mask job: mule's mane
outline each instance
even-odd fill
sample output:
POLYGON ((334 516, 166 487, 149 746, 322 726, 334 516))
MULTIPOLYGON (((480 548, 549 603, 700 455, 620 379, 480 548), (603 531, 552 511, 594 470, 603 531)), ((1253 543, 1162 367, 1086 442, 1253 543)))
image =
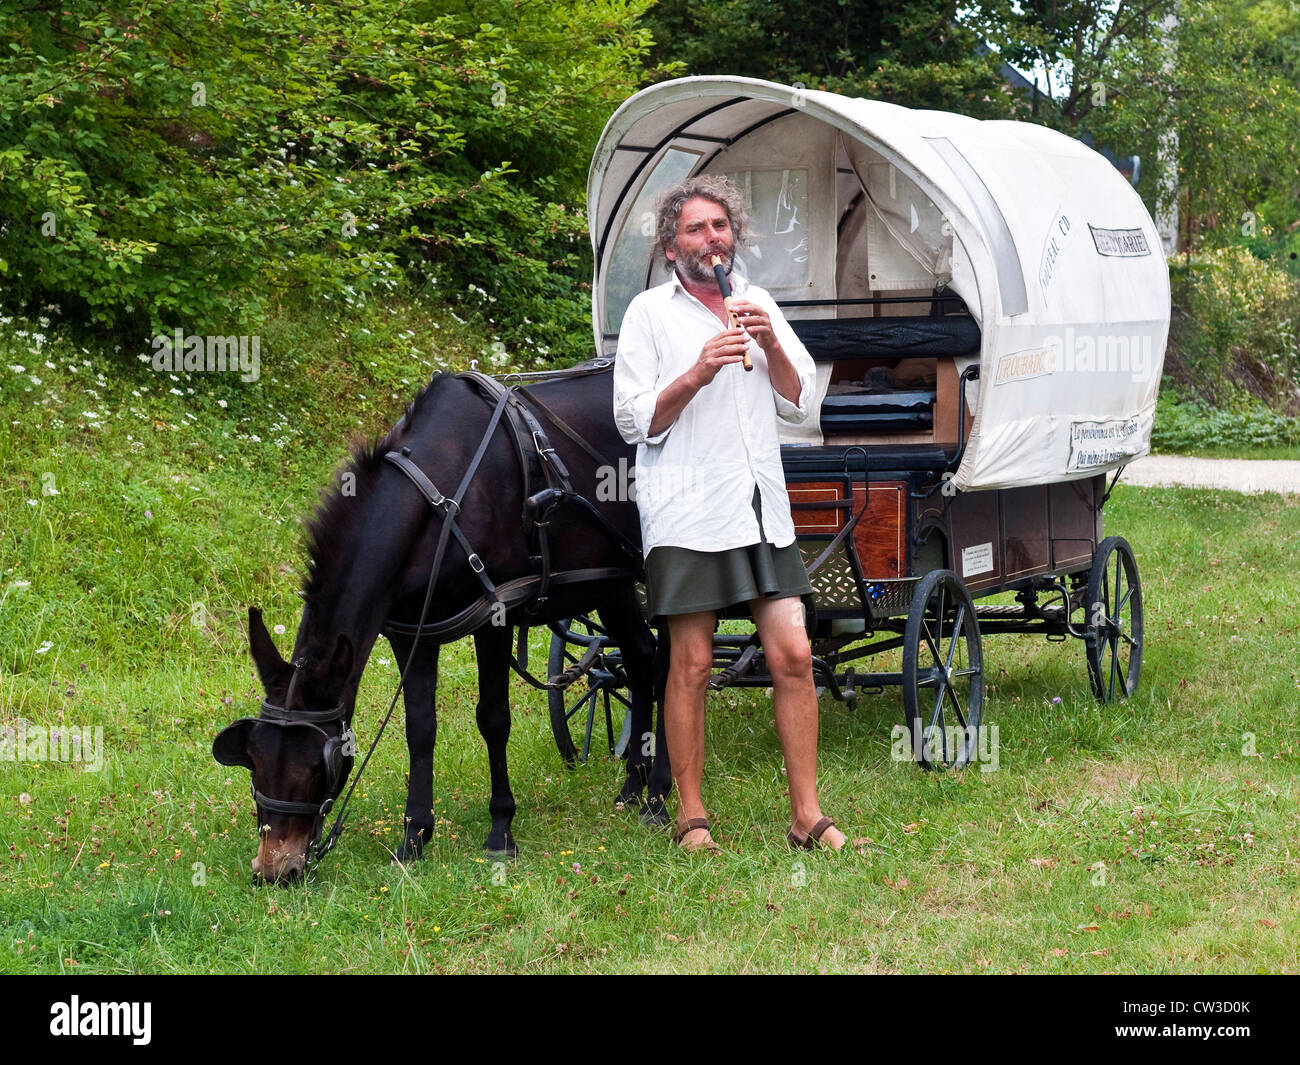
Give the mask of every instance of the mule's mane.
POLYGON ((323 489, 320 500, 312 513, 304 521, 309 562, 302 584, 302 595, 309 603, 318 602, 333 560, 340 556, 353 525, 365 509, 359 504, 371 491, 383 467, 385 453, 394 450, 408 427, 431 406, 435 387, 446 375, 438 373, 406 407, 402 421, 381 437, 368 441, 355 439, 349 443, 350 460, 338 473, 330 487, 323 489))

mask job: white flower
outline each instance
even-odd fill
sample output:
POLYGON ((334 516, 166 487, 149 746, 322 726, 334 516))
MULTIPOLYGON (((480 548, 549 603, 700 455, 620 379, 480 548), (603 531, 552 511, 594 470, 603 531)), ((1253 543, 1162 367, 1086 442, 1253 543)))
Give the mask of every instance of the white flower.
POLYGON ((83 411, 81 416, 93 419, 97 419, 101 416, 97 412, 93 411, 83 411))
POLYGON ((30 587, 31 582, 26 580, 19 579, 12 582, 11 581, 10 588, 15 589, 22 589, 30 587))
POLYGON ((9 364, 9 368, 12 372, 21 374, 26 372, 26 368, 24 366, 16 364, 9 364))
POLYGON ((28 499, 27 501, 28 505, 33 506, 39 506, 37 499, 28 499))
POLYGON ((54 644, 50 641, 45 641, 42 645, 35 650, 35 654, 44 654, 53 648, 54 644))
POLYGON ((224 399, 220 399, 216 401, 218 406, 223 409, 227 408, 227 403, 224 399))
POLYGON ((282 624, 278 624, 273 627, 273 632, 278 635, 283 635, 286 630, 285 626, 282 624))

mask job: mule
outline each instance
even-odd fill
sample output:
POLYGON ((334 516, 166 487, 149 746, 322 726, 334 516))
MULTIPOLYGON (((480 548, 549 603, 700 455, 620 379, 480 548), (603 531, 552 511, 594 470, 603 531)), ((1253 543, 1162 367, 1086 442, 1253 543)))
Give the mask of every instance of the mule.
POLYGON ((417 859, 434 832, 433 755, 437 728, 436 689, 440 645, 469 632, 474 638, 479 684, 476 720, 489 752, 491 826, 483 846, 488 853, 516 856, 512 827, 516 805, 509 781, 506 752, 510 729, 508 678, 513 627, 595 612, 621 648, 629 685, 633 736, 656 735, 653 758, 643 743, 629 743, 627 775, 615 801, 639 805, 643 821, 665 824, 664 802, 672 786, 661 714, 654 726, 653 693, 662 691, 665 669, 635 596, 633 554, 640 551, 639 519, 634 501, 597 499, 597 483, 609 476, 604 464, 633 463, 634 451, 620 439, 612 418, 612 372, 557 375, 528 385, 527 394, 547 460, 560 460, 575 493, 596 505, 604 523, 579 501, 558 503, 544 492, 534 497, 551 505, 539 527, 524 495, 539 485, 506 420, 473 379, 443 374, 434 377, 391 432, 372 447, 354 449, 351 462, 308 524, 309 567, 301 589, 305 603, 290 662, 281 657, 256 608, 249 615, 250 651, 267 696, 260 717, 237 720, 217 737, 212 750, 218 762, 250 769, 260 831, 254 874, 274 883, 300 878, 328 811, 350 774, 354 750, 351 726, 358 684, 379 635, 385 633, 403 672, 410 773, 399 860, 417 859), (544 554, 551 574, 543 601, 509 601, 537 572, 544 554), (450 493, 474 469, 458 505, 430 506, 430 499, 450 493), (463 620, 430 635, 428 623, 449 618, 463 620), (483 609, 491 585, 502 600, 483 609), (414 632, 427 605, 425 635, 414 632), (405 472, 396 454, 420 470, 405 472), (435 494, 418 485, 422 471, 435 494), (443 529, 450 513, 456 537, 443 529))

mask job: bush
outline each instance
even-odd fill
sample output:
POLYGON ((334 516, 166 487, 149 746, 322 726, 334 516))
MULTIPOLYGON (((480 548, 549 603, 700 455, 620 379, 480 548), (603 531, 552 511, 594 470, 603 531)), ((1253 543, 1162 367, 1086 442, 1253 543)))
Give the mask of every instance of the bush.
POLYGON ((1300 444, 1300 422, 1256 404, 1244 406, 1240 409, 1213 409, 1195 401, 1180 400, 1171 392, 1165 391, 1159 400, 1152 437, 1152 451, 1172 453, 1191 453, 1213 448, 1249 450, 1260 448, 1294 447, 1300 444))
POLYGON ((255 7, 215 7, 206 0, 144 0, 128 4, 64 0, 56 5, 28 5, 24 18, 0 20, 0 273, 9 309, 57 306, 69 317, 135 342, 147 333, 248 334, 284 298, 353 297, 436 282, 444 298, 479 307, 478 287, 497 298, 491 315, 506 346, 571 356, 590 353, 589 299, 581 288, 592 272, 581 211, 588 155, 610 113, 639 84, 648 38, 635 22, 648 0, 566 0, 545 4, 498 0, 379 0, 343 5, 264 0, 255 7))
POLYGON ((1172 336, 1176 362, 1186 385, 1204 400, 1216 400, 1227 392, 1243 390, 1275 410, 1293 410, 1300 398, 1300 282, 1241 247, 1227 247, 1194 256, 1189 266, 1171 266, 1175 313, 1172 336))

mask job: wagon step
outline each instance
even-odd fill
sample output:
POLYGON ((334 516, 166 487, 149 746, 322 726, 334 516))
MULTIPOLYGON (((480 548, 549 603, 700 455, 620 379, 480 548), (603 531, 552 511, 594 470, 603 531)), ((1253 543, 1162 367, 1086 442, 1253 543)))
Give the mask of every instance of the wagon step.
POLYGON ((708 683, 708 689, 712 691, 718 691, 730 685, 750 670, 760 650, 760 646, 755 637, 748 645, 734 662, 719 672, 711 676, 708 683))
POLYGON ((998 618, 1032 620, 1063 621, 1064 613, 1060 606, 1045 606, 1035 608, 1031 614, 1023 605, 1017 604, 976 605, 976 616, 981 619, 993 619, 998 618))
POLYGON ((1010 605, 996 604, 998 605, 976 606, 976 614, 978 618, 1008 618, 1017 619, 1027 617, 1024 606, 1018 604, 1010 605))

